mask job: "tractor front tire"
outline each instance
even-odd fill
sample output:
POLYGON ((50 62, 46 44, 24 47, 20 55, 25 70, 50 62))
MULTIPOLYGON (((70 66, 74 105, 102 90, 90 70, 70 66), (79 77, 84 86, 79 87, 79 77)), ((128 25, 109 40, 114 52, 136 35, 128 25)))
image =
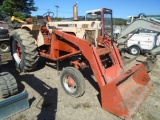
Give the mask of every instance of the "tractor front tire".
POLYGON ((37 65, 38 57, 37 44, 36 46, 35 41, 31 34, 27 31, 23 29, 16 29, 18 30, 14 30, 11 32, 12 46, 12 51, 13 57, 15 61, 17 69, 19 69, 19 70, 24 72, 28 71, 32 71, 36 66, 37 65))
POLYGON ((63 69, 60 75, 61 84, 67 94, 72 96, 74 97, 78 97, 82 95, 84 93, 85 89, 85 83, 84 78, 81 72, 75 68, 73 67, 67 67, 63 69))

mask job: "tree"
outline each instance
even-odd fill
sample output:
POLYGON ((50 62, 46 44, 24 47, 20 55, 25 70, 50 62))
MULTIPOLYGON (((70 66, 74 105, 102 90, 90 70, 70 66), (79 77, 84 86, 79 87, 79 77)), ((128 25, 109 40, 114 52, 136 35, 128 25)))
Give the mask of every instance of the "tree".
POLYGON ((23 20, 27 17, 30 17, 31 15, 31 11, 37 11, 38 9, 38 7, 34 7, 34 0, 2 0, 0 3, 1 7, 0 5, 0 13, 1 17, 5 17, 3 18, 10 16, 10 17, 13 16, 17 17, 23 20))
POLYGON ((4 0, 1 0, 0 3, 0 7, 2 5, 4 0))
POLYGON ((126 25, 127 20, 126 19, 118 18, 114 18, 113 21, 114 21, 114 25, 126 25))

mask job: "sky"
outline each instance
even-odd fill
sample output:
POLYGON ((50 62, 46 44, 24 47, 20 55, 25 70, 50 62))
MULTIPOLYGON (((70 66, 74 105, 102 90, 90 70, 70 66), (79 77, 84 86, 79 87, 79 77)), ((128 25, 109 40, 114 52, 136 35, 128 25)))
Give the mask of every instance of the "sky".
POLYGON ((63 18, 73 17, 73 5, 76 3, 78 3, 78 15, 81 16, 85 16, 86 11, 91 10, 102 8, 107 8, 112 9, 114 18, 122 18, 127 19, 127 16, 133 15, 137 15, 140 13, 144 13, 147 15, 160 15, 160 0, 34 0, 35 4, 36 5, 34 6, 39 8, 38 11, 32 13, 33 16, 40 15, 42 15, 48 11, 48 10, 54 13, 54 17, 56 17, 57 16, 56 11, 56 7, 54 6, 59 6, 58 12, 58 17, 65 17, 63 18))

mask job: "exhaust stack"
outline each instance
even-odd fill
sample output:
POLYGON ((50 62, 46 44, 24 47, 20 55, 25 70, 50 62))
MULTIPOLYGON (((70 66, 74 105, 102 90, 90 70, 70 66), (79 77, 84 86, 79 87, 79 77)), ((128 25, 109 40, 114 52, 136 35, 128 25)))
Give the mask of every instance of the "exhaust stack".
POLYGON ((78 9, 77 2, 73 7, 73 15, 74 21, 78 21, 78 9))

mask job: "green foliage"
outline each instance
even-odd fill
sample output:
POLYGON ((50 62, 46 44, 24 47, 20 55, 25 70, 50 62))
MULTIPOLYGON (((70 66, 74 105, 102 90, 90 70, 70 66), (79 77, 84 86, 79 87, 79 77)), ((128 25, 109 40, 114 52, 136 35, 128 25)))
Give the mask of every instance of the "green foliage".
POLYGON ((24 20, 26 19, 26 15, 21 13, 22 12, 14 12, 13 16, 18 16, 19 19, 24 20))
POLYGON ((0 2, 0 12, 1 16, 0 19, 10 16, 10 17, 13 16, 17 17, 21 19, 25 19, 26 17, 30 17, 31 15, 31 11, 35 11, 39 9, 36 7, 34 7, 34 0, 2 0, 2 2, 0 2))
POLYGON ((52 20, 59 21, 63 20, 65 18, 52 18, 52 20))
POLYGON ((4 0, 1 0, 0 3, 0 7, 2 5, 4 0))
POLYGON ((113 21, 114 25, 126 25, 127 20, 126 19, 118 18, 114 18, 113 21))

